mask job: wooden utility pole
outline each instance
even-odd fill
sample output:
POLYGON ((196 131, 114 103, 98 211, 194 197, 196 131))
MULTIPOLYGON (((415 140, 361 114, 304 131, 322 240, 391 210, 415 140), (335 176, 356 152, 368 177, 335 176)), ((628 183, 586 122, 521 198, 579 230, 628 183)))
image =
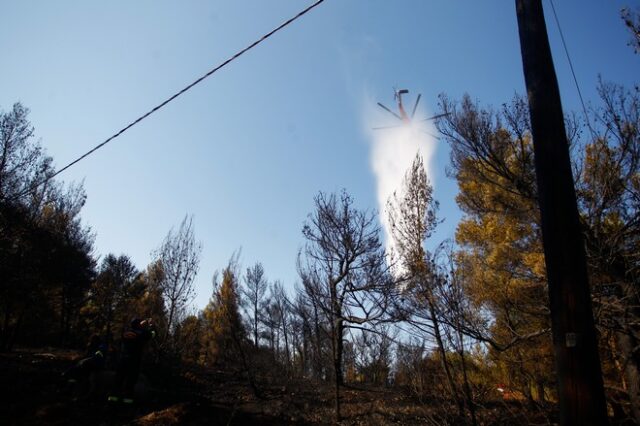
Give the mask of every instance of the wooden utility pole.
POLYGON ((533 137, 543 243, 550 301, 553 340, 561 420, 562 425, 604 425, 608 424, 601 369, 594 324, 587 273, 585 249, 580 225, 568 146, 558 85, 551 54, 541 0, 516 0, 516 5, 523 65, 529 105, 533 137))

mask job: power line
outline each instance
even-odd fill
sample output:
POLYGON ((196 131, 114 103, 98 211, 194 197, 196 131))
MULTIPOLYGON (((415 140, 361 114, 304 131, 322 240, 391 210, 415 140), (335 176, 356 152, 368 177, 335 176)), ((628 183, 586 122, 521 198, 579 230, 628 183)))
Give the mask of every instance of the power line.
POLYGON ((14 200, 23 196, 49 181, 58 175, 90 155, 124 133, 131 128, 157 111, 207 78, 268 38, 293 22, 324 2, 324 0, 317 0, 317 1, 280 25, 221 63, 185 87, 127 125, 87 152, 52 174, 43 179, 10 199, 14 200))
POLYGON ((596 139, 595 131, 593 130, 582 94, 574 69, 573 65, 566 42, 563 33, 561 26, 555 7, 553 0, 549 0, 557 27, 560 35, 563 46, 569 65, 571 72, 577 91, 585 118, 587 126, 590 132, 593 139, 596 139))

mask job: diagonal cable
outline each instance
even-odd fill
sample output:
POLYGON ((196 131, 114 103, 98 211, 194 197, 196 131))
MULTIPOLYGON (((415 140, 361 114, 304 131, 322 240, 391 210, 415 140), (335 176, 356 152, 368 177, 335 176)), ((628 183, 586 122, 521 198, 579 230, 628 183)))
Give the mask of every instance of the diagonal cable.
POLYGON ((549 0, 551 5, 555 21, 557 25, 563 46, 569 65, 572 75, 577 91, 585 118, 587 126, 590 132, 593 139, 596 140, 596 135, 594 130, 591 124, 585 103, 582 94, 574 69, 573 65, 566 42, 563 33, 561 26, 555 7, 553 0, 549 0))
POLYGON ((127 125, 87 152, 60 169, 43 179, 30 186, 29 188, 10 198, 10 200, 14 200, 23 196, 49 181, 58 175, 90 155, 121 135, 125 132, 165 106, 169 103, 195 86, 245 53, 258 45, 274 34, 295 21, 325 1, 323 0, 318 0, 280 25, 221 63, 185 87, 127 125))

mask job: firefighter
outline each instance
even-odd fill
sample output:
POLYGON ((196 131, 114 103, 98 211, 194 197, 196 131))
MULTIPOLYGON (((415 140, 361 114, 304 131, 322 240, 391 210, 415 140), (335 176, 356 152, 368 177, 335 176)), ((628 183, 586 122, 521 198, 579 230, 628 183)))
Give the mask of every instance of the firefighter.
POLYGON ((117 402, 121 401, 125 404, 133 404, 134 389, 138 378, 143 352, 147 342, 155 336, 155 331, 153 325, 153 321, 150 319, 142 320, 136 317, 125 330, 122 335, 120 359, 117 365, 114 390, 108 398, 108 402, 117 402))
POLYGON ((89 379, 90 376, 93 372, 101 370, 104 368, 106 362, 107 346, 98 335, 93 335, 88 345, 85 357, 64 373, 63 375, 71 385, 79 381, 84 382, 89 379))

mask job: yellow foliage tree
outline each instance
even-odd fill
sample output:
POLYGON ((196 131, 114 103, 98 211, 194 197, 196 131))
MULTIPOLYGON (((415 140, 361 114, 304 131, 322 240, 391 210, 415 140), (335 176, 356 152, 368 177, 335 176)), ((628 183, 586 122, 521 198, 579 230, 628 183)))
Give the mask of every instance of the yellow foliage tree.
POLYGON ((238 308, 238 276, 232 263, 222 271, 222 280, 209 303, 203 311, 204 328, 202 345, 204 350, 202 361, 208 365, 215 364, 232 363, 238 360, 238 355, 242 355, 242 345, 245 339, 245 331, 238 308))
POLYGON ((533 153, 530 134, 527 130, 526 107, 521 98, 498 114, 488 110, 482 110, 466 96, 459 107, 445 99, 443 105, 451 115, 441 129, 452 143, 453 173, 461 189, 456 201, 465 215, 457 227, 456 240, 460 247, 457 256, 457 273, 462 280, 466 294, 479 311, 488 313, 486 323, 468 325, 476 332, 476 336, 490 343, 490 355, 503 376, 502 380, 530 399, 544 399, 553 388, 549 386, 553 381, 553 354, 549 330, 550 326, 544 258, 541 242, 534 176, 533 153))
MULTIPOLYGON (((457 201, 466 216, 458 226, 456 238, 461 248, 457 256, 458 272, 464 280, 466 293, 477 306, 489 313, 486 324, 468 333, 492 343, 492 353, 512 381, 518 382, 526 395, 531 397, 532 380, 540 397, 552 370, 550 340, 543 333, 548 327, 547 293, 539 224, 531 135, 526 102, 519 97, 498 112, 480 107, 467 96, 458 104, 441 97, 442 110, 450 115, 439 123, 439 129, 450 143, 453 175, 458 180, 460 191, 457 201)), ((600 82, 598 89, 602 105, 593 111, 594 119, 587 132, 580 132, 577 124, 568 119, 567 129, 572 148, 573 171, 588 259, 589 276, 608 400, 615 417, 621 420, 630 415, 640 423, 640 325, 640 237, 640 90, 629 91, 615 84, 600 82), (591 138, 582 144, 577 142, 580 134, 591 138)))

